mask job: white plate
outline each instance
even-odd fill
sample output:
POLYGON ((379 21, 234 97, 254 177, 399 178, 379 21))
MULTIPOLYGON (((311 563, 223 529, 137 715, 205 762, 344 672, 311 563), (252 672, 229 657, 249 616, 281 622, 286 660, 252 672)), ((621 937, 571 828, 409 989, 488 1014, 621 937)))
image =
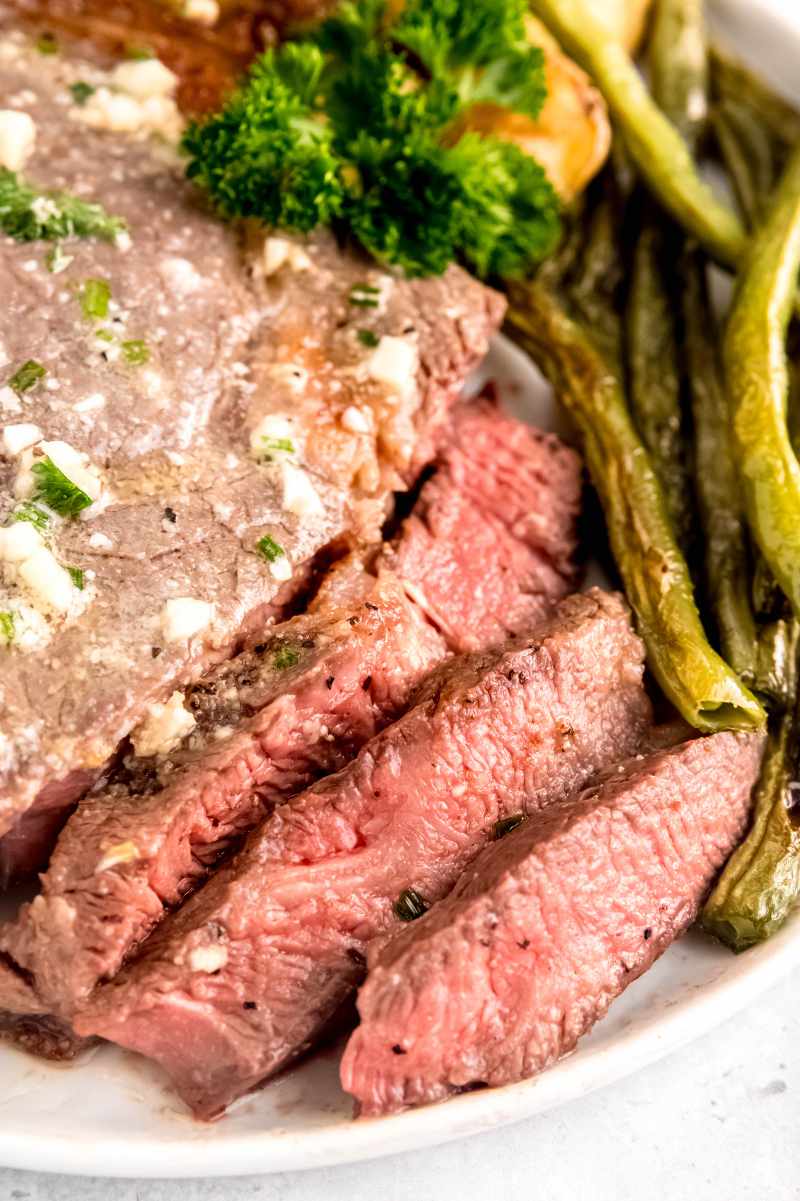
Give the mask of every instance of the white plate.
MULTIPOLYGON (((354 1161, 435 1144, 519 1120, 608 1085, 716 1026, 800 963, 800 914, 772 941, 737 958, 696 932, 679 942, 620 999, 574 1055, 536 1079, 498 1090, 468 1093, 443 1104, 385 1119, 352 1122, 348 1098, 338 1089, 336 1052, 330 1049, 239 1105, 228 1117, 211 1127, 195 1123, 181 1111, 154 1066, 118 1050, 104 1048, 74 1068, 48 1066, 9 1048, 0 1046, 0 1165, 89 1175, 182 1177, 256 1174, 354 1161)), ((795 10, 796 0, 716 0, 712 8, 721 28, 791 94, 800 57, 800 15, 795 10)), ((529 364, 512 346, 499 339, 483 374, 495 377, 510 408, 538 423, 558 429, 560 424, 550 395, 529 364)))

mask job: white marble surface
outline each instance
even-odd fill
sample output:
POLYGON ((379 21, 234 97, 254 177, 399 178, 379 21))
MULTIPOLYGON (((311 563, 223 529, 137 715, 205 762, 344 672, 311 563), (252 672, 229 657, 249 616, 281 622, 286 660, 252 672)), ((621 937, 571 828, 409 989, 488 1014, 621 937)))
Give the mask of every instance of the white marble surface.
POLYGON ((799 971, 761 1000, 702 1040, 644 1072, 570 1106, 510 1128, 428 1151, 349 1167, 238 1180, 139 1182, 62 1177, 0 1170, 0 1201, 451 1201, 478 1198, 493 1201, 796 1201, 800 1194, 800 978, 799 971))

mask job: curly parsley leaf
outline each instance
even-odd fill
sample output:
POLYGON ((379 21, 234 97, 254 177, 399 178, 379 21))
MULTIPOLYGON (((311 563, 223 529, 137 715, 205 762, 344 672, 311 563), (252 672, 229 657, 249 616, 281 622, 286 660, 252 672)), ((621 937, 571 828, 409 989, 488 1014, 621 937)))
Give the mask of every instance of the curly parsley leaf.
POLYGON ((190 123, 182 143, 190 158, 188 174, 208 189, 219 212, 229 217, 257 217, 267 224, 307 233, 320 224, 329 224, 341 211, 344 195, 340 162, 331 147, 331 131, 311 105, 324 65, 323 53, 314 45, 289 45, 279 51, 269 50, 252 69, 246 86, 234 94, 223 110, 202 123, 190 123))
POLYGON ((559 201, 541 168, 518 148, 492 136, 458 135, 469 107, 488 102, 533 117, 546 95, 542 54, 525 42, 524 0, 408 0, 393 24, 385 0, 347 0, 308 40, 266 52, 220 113, 190 125, 184 139, 189 175, 207 189, 218 210, 225 216, 257 218, 267 225, 306 234, 322 223, 354 237, 377 259, 403 268, 410 275, 441 274, 454 259, 465 262, 481 275, 519 275, 545 254, 558 239, 559 201))

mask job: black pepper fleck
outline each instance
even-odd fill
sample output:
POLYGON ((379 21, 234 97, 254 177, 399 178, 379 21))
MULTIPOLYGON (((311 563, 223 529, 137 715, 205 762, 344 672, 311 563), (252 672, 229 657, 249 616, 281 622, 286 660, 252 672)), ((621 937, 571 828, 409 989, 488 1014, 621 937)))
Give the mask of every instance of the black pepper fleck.
POLYGON ((156 646, 151 646, 151 655, 153 659, 158 658, 162 652, 163 648, 156 646))
POLYGON ((325 682, 327 690, 331 690, 335 681, 335 676, 328 676, 325 682))
POLYGON ((371 602, 365 602, 365 608, 371 611, 375 612, 379 612, 379 607, 371 602))
POLYGON ((403 1055, 407 1054, 406 1050, 399 1044, 396 1044, 391 1047, 393 1054, 398 1055, 403 1055))
POLYGON ((174 509, 167 505, 164 509, 164 516, 166 520, 173 524, 177 523, 177 515, 174 509))
POLYGON ((643 931, 643 937, 645 941, 649 940, 652 936, 652 929, 648 927, 643 931))
POLYGON ((364 691, 368 691, 370 689, 372 681, 372 676, 368 675, 363 681, 361 686, 364 691))
POLYGON ((253 1010, 257 1009, 257 1003, 253 1001, 245 1001, 243 1004, 243 1008, 246 1010, 253 1010))

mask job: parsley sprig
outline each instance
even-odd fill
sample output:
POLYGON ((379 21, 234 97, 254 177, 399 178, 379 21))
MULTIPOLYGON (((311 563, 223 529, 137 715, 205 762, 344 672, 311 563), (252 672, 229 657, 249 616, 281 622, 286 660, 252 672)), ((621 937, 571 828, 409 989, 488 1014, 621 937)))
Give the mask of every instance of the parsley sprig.
POLYGON ((516 146, 494 136, 462 131, 471 105, 488 103, 535 118, 546 95, 542 53, 525 40, 525 0, 407 0, 397 21, 389 22, 386 0, 348 0, 308 38, 262 54, 246 81, 218 114, 190 125, 184 139, 189 175, 205 187, 224 216, 258 218, 267 225, 305 233, 322 224, 350 234, 379 260, 400 266, 410 275, 439 274, 454 260, 461 259, 482 276, 520 274, 549 251, 559 235, 558 200, 541 166, 516 146))

